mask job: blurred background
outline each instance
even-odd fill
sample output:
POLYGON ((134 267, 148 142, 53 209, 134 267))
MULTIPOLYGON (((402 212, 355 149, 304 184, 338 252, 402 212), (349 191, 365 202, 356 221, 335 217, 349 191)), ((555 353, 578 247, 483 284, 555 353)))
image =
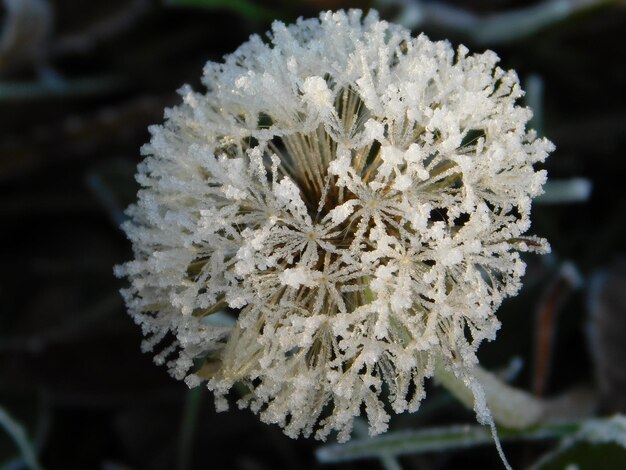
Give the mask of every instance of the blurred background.
MULTIPOLYGON (((446 1, 234 0, 1 0, 0 5, 0 460, 1 468, 104 469, 408 469, 503 468, 492 443, 463 450, 412 452, 401 457, 322 463, 315 458, 318 441, 286 438, 278 427, 264 425, 248 410, 216 414, 210 393, 200 389, 191 392, 140 352, 141 333, 127 315, 118 291, 123 284, 112 275, 113 266, 131 258, 130 244, 118 227, 137 190, 134 175, 141 145, 149 140, 147 125, 162 122, 164 107, 179 103, 175 90, 187 82, 197 89, 204 62, 218 61, 254 33, 263 34, 275 18, 290 23, 300 16, 316 16, 321 10, 353 7, 378 9, 381 17, 435 38, 465 44, 473 51, 496 50, 505 69, 516 68, 535 116, 531 125, 558 146, 545 165, 552 181, 545 196, 535 203, 532 232, 549 240, 553 251, 548 257, 529 256, 524 290, 498 311, 503 324, 497 341, 480 347, 481 362, 514 385, 548 399, 566 400, 573 417, 606 416, 626 411, 626 65, 626 2, 620 1, 578 0, 521 1, 517 0, 446 1)), ((504 443, 505 450, 514 468, 626 469, 626 452, 614 438, 603 443, 548 440, 504 443)), ((453 423, 475 423, 475 417, 441 388, 432 383, 421 411, 392 418, 390 431, 441 428, 453 423)))

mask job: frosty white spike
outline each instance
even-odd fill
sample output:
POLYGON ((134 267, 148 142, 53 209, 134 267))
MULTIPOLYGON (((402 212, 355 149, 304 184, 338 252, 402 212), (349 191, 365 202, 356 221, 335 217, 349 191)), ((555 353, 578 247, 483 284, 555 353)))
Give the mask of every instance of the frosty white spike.
POLYGON ((132 283, 124 293, 130 313, 145 333, 147 351, 167 342, 156 358, 167 363, 172 374, 193 386, 206 379, 220 409, 227 407, 225 396, 236 382, 243 382, 251 392, 238 402, 260 414, 262 421, 279 424, 291 436, 315 434, 320 439, 337 430, 339 440, 348 440, 354 419, 364 406, 372 435, 386 430, 390 412, 416 411, 424 394, 423 380, 433 374, 436 365, 471 386, 480 341, 493 338, 500 325, 494 313, 504 298, 516 294, 524 269, 519 250, 547 251, 546 241, 522 235, 528 230, 531 199, 541 193, 547 174, 533 169, 554 147, 524 128, 532 113, 515 102, 522 94, 515 72, 499 69, 494 52, 470 55, 463 46, 455 53, 448 42, 433 42, 423 35, 413 38, 407 29, 379 20, 375 12, 323 12, 318 19, 300 20, 294 25, 274 23, 267 43, 255 35, 221 63, 207 63, 204 72, 205 94, 182 88, 183 104, 166 111, 165 125, 151 127, 152 141, 144 147, 138 178, 143 187, 124 227, 134 246, 135 259, 116 269, 132 283), (227 311, 237 319, 233 327, 211 321, 215 313, 227 311), (380 398, 384 387, 389 391, 389 407, 380 398))

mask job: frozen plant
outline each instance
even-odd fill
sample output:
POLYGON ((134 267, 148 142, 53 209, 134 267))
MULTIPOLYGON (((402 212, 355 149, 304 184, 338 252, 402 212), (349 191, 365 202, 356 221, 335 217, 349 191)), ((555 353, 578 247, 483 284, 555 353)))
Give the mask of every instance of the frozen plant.
POLYGON ((133 243, 135 259, 116 269, 131 282, 124 294, 130 313, 144 331, 146 352, 158 348, 156 363, 166 363, 172 375, 193 387, 206 380, 220 411, 227 408, 226 395, 237 382, 249 390, 237 403, 258 413, 264 422, 279 424, 290 437, 313 434, 321 440, 336 430, 340 441, 349 439, 353 421, 364 409, 372 435, 386 430, 390 412, 416 411, 424 395, 424 380, 440 370, 464 383, 474 395, 479 421, 491 422, 480 385, 473 373, 479 343, 493 339, 500 324, 494 313, 504 298, 516 294, 525 268, 518 251, 547 251, 545 240, 523 235, 529 229, 531 200, 542 192, 547 173, 533 169, 554 147, 524 128, 532 113, 515 103, 523 94, 515 73, 498 68, 496 53, 470 54, 462 45, 455 52, 448 42, 431 42, 424 34, 414 38, 406 28, 379 20, 376 12, 323 12, 318 19, 299 20, 294 26, 275 21, 266 41, 255 35, 221 63, 207 63, 203 73, 204 93, 182 87, 183 104, 166 111, 164 125, 151 127, 152 141, 145 147, 137 178, 142 187, 137 204, 127 210, 131 220, 123 227, 133 243), (215 320, 226 312, 236 318, 232 326, 215 320))

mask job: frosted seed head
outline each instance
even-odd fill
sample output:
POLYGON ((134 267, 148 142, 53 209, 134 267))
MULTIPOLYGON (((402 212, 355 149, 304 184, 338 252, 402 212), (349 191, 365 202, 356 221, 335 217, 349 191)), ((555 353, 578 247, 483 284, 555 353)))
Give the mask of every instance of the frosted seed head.
MULTIPOLYGON (((318 19, 302 20, 290 26, 275 22, 267 44, 255 35, 220 64, 208 63, 204 70, 205 92, 181 88, 182 104, 166 111, 165 124, 150 127, 151 143, 144 146, 136 180, 143 186, 123 228, 134 246, 134 259, 114 271, 130 281, 123 293, 129 311, 147 338, 143 348, 191 387, 206 379, 220 411, 228 408, 227 394, 238 381, 246 383, 251 393, 237 405, 251 408, 264 421, 279 424, 290 437, 312 434, 321 439, 337 430, 339 440, 348 440, 354 419, 364 407, 372 434, 386 430, 390 411, 416 410, 425 394, 424 381, 434 373, 434 362, 444 357, 447 368, 472 383, 471 371, 480 342, 494 337, 499 324, 495 314, 502 300, 518 291, 525 266, 517 251, 548 251, 547 241, 524 235, 529 228, 532 197, 540 194, 547 175, 532 166, 543 161, 555 146, 525 128, 531 113, 515 102, 522 93, 515 73, 499 70, 495 53, 472 54, 463 45, 455 52, 449 42, 432 42, 424 35, 414 38, 403 27, 378 20, 377 13, 354 10, 322 13, 318 19), (381 396, 386 389, 393 391, 390 404, 381 396)), ((482 420, 489 414, 476 387, 476 411, 482 420)))

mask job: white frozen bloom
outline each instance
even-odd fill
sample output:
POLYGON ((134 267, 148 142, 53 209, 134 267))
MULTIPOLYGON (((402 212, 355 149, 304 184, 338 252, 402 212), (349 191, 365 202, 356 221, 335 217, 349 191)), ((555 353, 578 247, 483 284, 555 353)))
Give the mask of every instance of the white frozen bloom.
POLYGON ((372 435, 386 430, 390 412, 416 411, 424 395, 424 382, 438 363, 478 391, 470 372, 477 361, 475 353, 482 340, 495 338, 499 323, 494 313, 505 297, 516 294, 525 268, 518 251, 548 249, 544 240, 523 236, 529 227, 531 199, 541 193, 546 174, 533 168, 554 148, 551 143, 524 129, 532 113, 515 103, 523 93, 514 72, 497 67, 498 57, 492 51, 472 55, 462 46, 455 52, 448 42, 433 42, 423 35, 414 38, 401 27, 355 10, 322 13, 318 19, 300 20, 293 26, 275 22, 266 42, 256 35, 221 63, 207 63, 203 73, 204 93, 182 88, 183 104, 166 111, 165 125, 151 127, 152 138, 137 177, 142 187, 125 229, 134 246, 135 259, 117 270, 132 283, 124 292, 128 308, 146 336, 145 350, 158 349, 157 362, 166 362, 172 374, 193 386, 206 378, 221 410, 227 404, 225 396, 237 381, 250 390, 238 405, 251 407, 266 422, 280 424, 289 436, 310 435, 323 439, 333 430, 341 441, 349 438, 354 417, 365 411, 372 435), (232 327, 210 319, 224 310, 236 318, 232 327))

